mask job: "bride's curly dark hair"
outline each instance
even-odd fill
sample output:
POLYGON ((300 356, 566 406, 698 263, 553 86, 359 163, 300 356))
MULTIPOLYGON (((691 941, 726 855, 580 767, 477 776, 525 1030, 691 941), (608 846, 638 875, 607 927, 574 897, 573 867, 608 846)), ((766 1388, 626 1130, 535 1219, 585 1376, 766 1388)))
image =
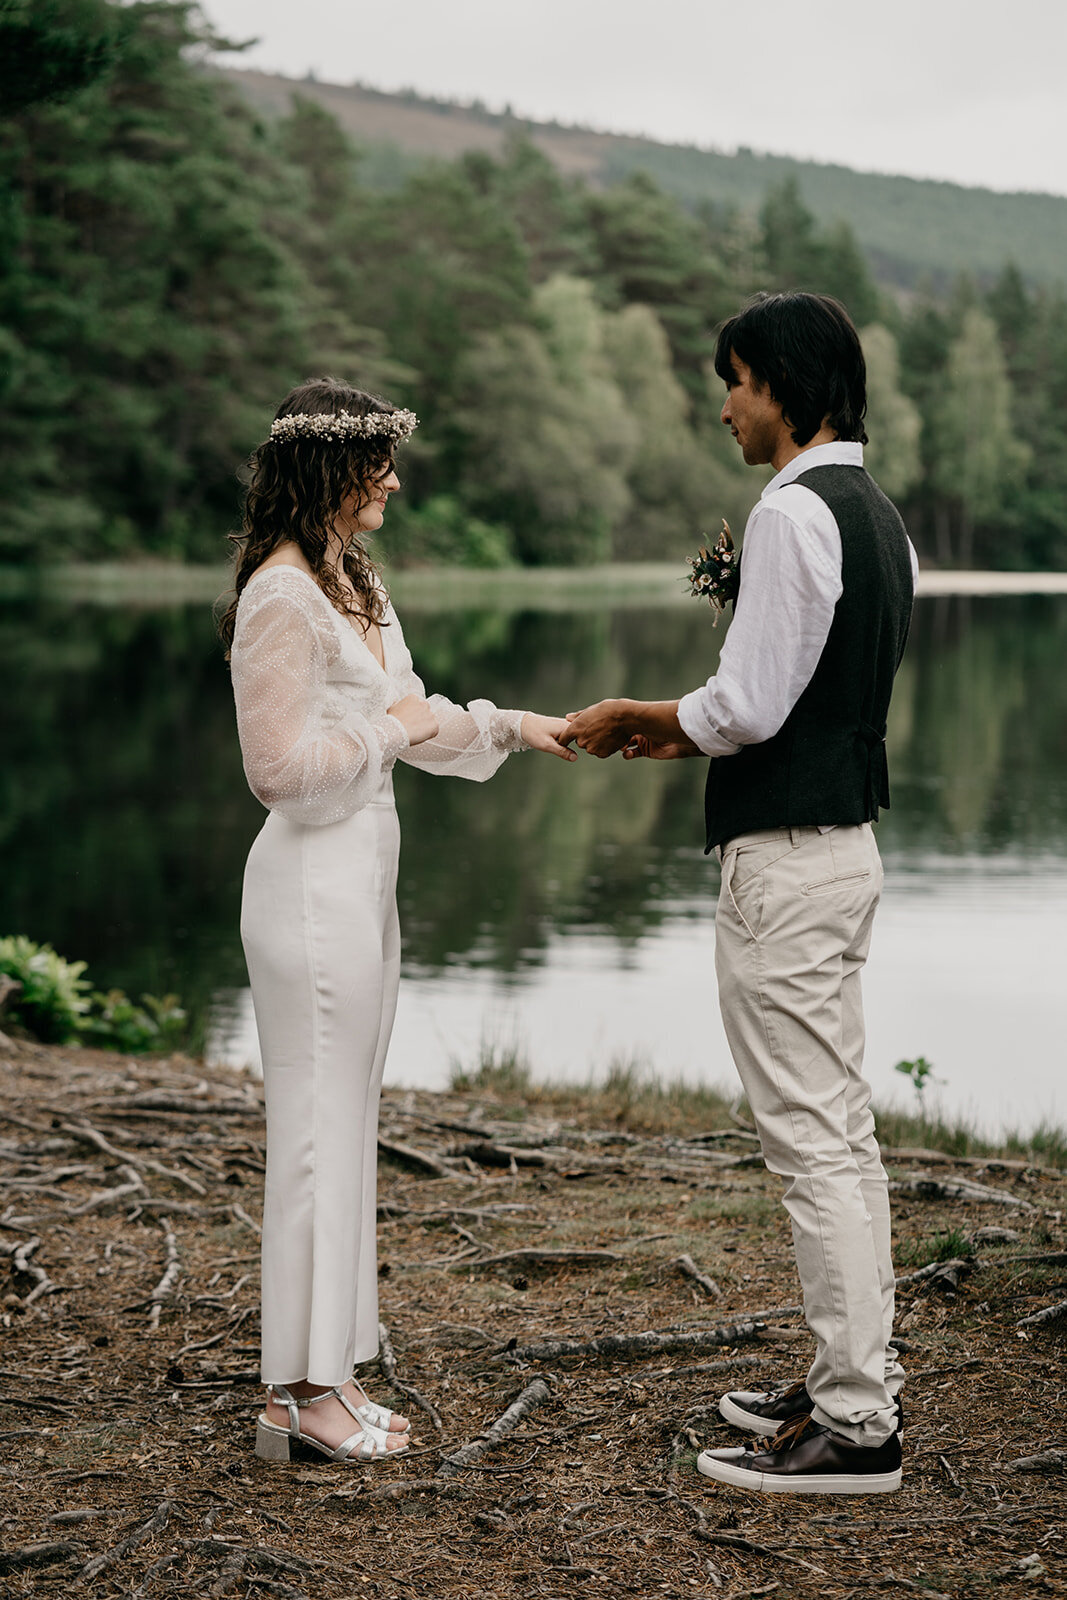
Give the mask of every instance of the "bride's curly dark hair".
MULTIPOLYGON (((379 571, 357 538, 349 541, 342 564, 355 592, 355 601, 341 585, 327 555, 334 520, 343 500, 357 487, 361 506, 371 499, 369 491, 393 466, 394 440, 384 434, 333 441, 309 437, 263 442, 249 459, 241 532, 228 536, 236 549, 234 598, 220 619, 219 630, 228 653, 232 644, 238 601, 250 577, 280 544, 291 541, 299 547, 320 587, 340 613, 384 626, 384 600, 379 571)), ((275 419, 298 414, 389 414, 398 409, 388 402, 329 377, 309 380, 288 393, 278 408, 275 419)))

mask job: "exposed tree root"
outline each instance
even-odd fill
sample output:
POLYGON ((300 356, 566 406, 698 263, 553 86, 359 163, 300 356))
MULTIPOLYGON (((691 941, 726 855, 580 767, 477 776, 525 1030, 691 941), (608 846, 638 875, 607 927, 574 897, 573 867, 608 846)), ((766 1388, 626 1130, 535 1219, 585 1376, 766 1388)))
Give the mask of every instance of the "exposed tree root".
POLYGON ((523 1419, 551 1398, 551 1389, 543 1377, 537 1377, 527 1384, 518 1397, 492 1425, 478 1438, 442 1460, 437 1473, 438 1478, 450 1478, 476 1462, 518 1426, 523 1419))

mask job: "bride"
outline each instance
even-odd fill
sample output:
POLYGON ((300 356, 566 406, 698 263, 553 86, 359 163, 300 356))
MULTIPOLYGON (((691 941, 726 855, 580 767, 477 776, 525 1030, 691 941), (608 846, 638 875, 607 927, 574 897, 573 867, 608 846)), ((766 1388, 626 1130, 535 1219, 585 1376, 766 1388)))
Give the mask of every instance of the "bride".
POLYGON ((262 1250, 262 1378, 269 1394, 257 1427, 257 1454, 288 1461, 291 1442, 301 1440, 335 1459, 372 1460, 407 1448, 409 1421, 370 1401, 351 1375, 377 1352, 376 1163, 380 1086, 396 1003, 401 952, 395 898, 399 837, 391 774, 397 759, 430 771, 485 781, 511 753, 531 748, 575 759, 557 740, 567 722, 474 700, 466 709, 424 692, 397 618, 361 540, 381 527, 396 489, 395 452, 417 424, 413 413, 325 378, 294 389, 281 404, 267 440, 253 455, 235 578, 236 597, 220 625, 229 652, 240 742, 249 786, 270 812, 247 858, 241 924, 263 1060, 267 1138, 262 1250))

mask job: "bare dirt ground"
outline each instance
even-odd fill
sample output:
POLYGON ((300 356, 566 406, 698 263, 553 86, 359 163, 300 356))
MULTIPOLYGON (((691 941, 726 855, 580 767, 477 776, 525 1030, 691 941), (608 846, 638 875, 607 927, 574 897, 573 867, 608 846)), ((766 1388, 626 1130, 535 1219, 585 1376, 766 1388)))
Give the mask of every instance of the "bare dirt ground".
POLYGON ((713 1485, 693 1470, 698 1445, 739 1442, 715 1409, 724 1389, 803 1373, 811 1348, 799 1316, 786 1217, 749 1132, 726 1112, 704 1125, 605 1108, 594 1099, 470 1093, 387 1095, 379 1202, 381 1314, 390 1346, 364 1373, 370 1392, 413 1416, 415 1447, 388 1465, 342 1466, 314 1457, 282 1466, 257 1460, 258 1220, 264 1137, 258 1091, 246 1079, 184 1059, 146 1061, 11 1042, 0 1049, 4 1125, 0 1132, 0 1588, 5 1594, 121 1596, 443 1597, 699 1596, 1064 1595, 1065 1318, 1019 1324, 1065 1298, 1067 1174, 1020 1161, 956 1161, 927 1152, 890 1151, 900 1289, 898 1323, 908 1362, 904 1488, 896 1495, 848 1498, 755 1496, 713 1485), (526 1413, 486 1433, 520 1396, 526 1413))

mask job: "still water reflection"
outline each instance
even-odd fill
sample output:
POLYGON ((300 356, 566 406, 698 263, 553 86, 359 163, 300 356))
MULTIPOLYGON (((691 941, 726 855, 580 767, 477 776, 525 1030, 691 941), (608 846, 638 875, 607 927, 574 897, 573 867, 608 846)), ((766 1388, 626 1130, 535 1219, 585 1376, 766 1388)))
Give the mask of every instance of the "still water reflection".
MULTIPOLYGON (((406 978, 388 1076, 395 1082, 441 1084, 454 1057, 469 1063, 484 1044, 519 1044, 540 1073, 582 1077, 618 1058, 646 1060, 663 1074, 728 1081, 732 1075, 714 1001, 712 920, 719 873, 699 849, 703 763, 561 763, 524 755, 482 787, 398 768, 396 784, 404 838, 400 891, 406 978)), ((880 1092, 899 1092, 893 1061, 924 1053, 940 1072, 945 1104, 1023 1126, 1067 1112, 1061 1089, 1064 951, 1067 910, 1067 597, 1030 596, 994 600, 948 597, 921 600, 888 731, 895 803, 878 829, 888 882, 867 981, 871 1073, 880 1092)), ((139 991, 178 991, 224 1052, 237 1059, 253 1054, 237 920, 242 862, 263 814, 243 783, 227 679, 205 606, 142 609, 38 602, 0 608, 0 657, 6 725, 0 788, 0 931, 22 931, 88 961, 97 981, 139 991)), ((485 693, 501 704, 562 711, 614 692, 660 699, 692 686, 712 670, 721 637, 702 608, 563 603, 551 609, 436 610, 403 605, 407 635, 428 684, 458 700, 485 693)))

